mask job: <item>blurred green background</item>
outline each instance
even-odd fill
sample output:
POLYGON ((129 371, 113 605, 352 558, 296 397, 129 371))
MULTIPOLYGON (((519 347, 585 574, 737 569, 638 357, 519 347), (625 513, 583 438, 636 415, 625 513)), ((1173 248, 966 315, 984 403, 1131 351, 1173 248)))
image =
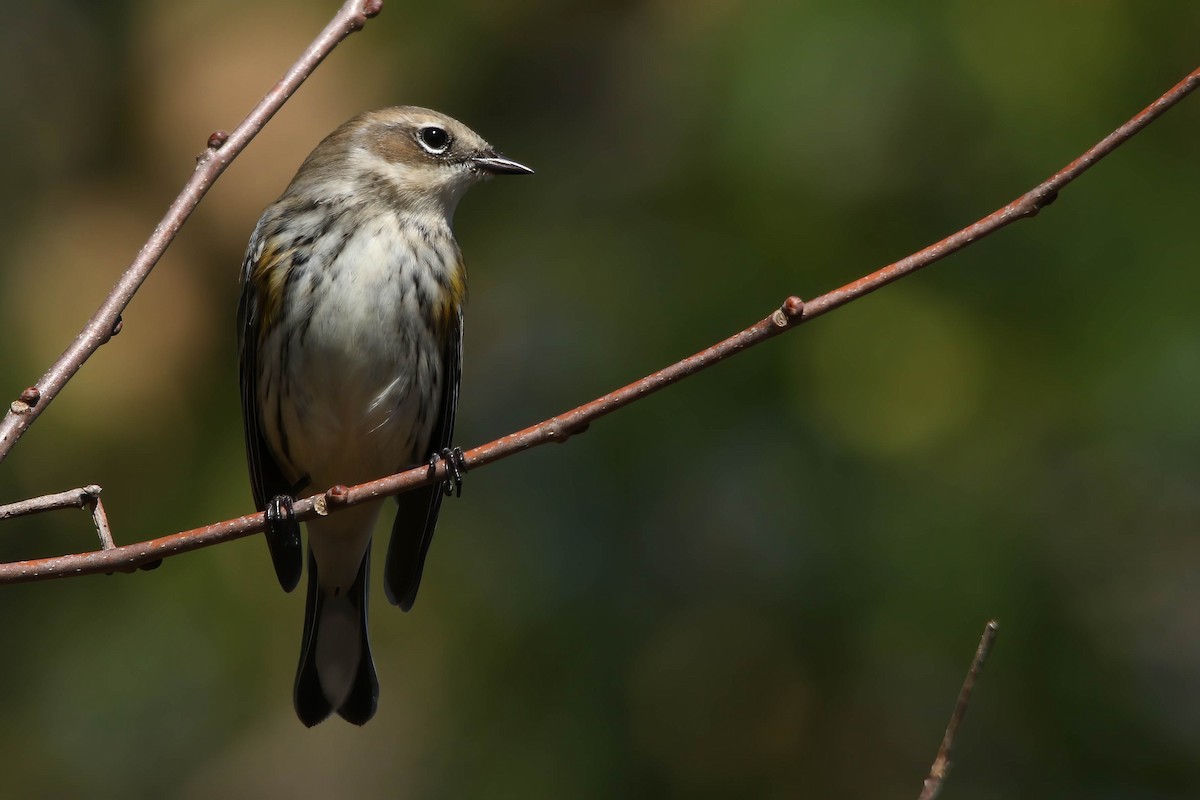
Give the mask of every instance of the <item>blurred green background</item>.
MULTIPOLYGON (((383 689, 378 717, 361 731, 335 720, 307 732, 293 716, 290 697, 304 595, 279 592, 263 542, 250 538, 170 560, 157 572, 1 587, 0 794, 10 797, 845 797, 916 797, 985 620, 999 618, 1002 633, 965 724, 946 798, 1188 798, 1200 796, 1200 330, 1197 325, 1200 98, 1190 99, 1067 190, 1053 208, 929 270, 602 421, 564 447, 544 447, 470 475, 463 500, 447 504, 415 612, 401 615, 374 590, 371 629, 383 689)), ((253 224, 318 139, 360 110, 405 102, 432 106, 460 118, 539 175, 475 189, 456 219, 472 278, 458 444, 471 447, 595 397, 764 317, 789 293, 814 296, 944 236, 1022 193, 1114 128, 1199 64, 1200 5, 1129 0, 916 3, 767 0, 468 0, 419 4, 386 0, 383 14, 339 48, 217 185, 127 311, 124 332, 94 358, 0 467, 0 502, 100 482, 118 542, 132 542, 247 512, 251 506, 238 407, 234 322, 239 262, 253 224)), ((336 1, 7 2, 0 32, 0 228, 6 245, 0 255, 0 397, 15 398, 70 341, 165 210, 213 129, 233 127, 334 12, 336 1)), ((0 558, 31 558, 94 547, 85 514, 61 512, 3 525, 0 558)))

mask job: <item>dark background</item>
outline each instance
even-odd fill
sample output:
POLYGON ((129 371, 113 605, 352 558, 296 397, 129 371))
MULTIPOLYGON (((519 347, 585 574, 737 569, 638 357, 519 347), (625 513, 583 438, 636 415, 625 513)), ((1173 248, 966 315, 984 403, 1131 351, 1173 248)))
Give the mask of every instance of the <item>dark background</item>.
MULTIPOLYGON (((1200 333, 1196 326, 1200 99, 1190 99, 1068 189, 1053 207, 944 263, 593 425, 586 435, 481 469, 445 510, 416 609, 406 616, 372 596, 372 634, 383 688, 379 716, 362 731, 336 721, 305 731, 289 702, 304 597, 280 593, 258 537, 171 559, 159 571, 0 588, 0 794, 15 797, 916 797, 985 620, 999 618, 1001 634, 964 727, 946 798, 1183 798, 1200 796, 1200 540, 1200 333)), ((539 175, 474 189, 456 219, 472 278, 458 444, 473 446, 578 404, 710 344, 772 311, 787 294, 817 295, 936 240, 1024 193, 1196 67, 1200 5, 1132 0, 902 3, 757 0, 386 2, 383 14, 338 49, 220 181, 126 312, 124 332, 93 359, 0 467, 0 502, 99 482, 119 542, 133 542, 250 511, 239 420, 234 326, 239 260, 254 222, 318 139, 359 110, 399 103, 430 105, 460 118, 539 175)), ((333 13, 336 2, 9 2, 0 29, 0 315, 0 397, 15 398, 70 341, 160 218, 213 129, 233 127, 333 13)), ((93 548, 87 515, 65 511, 3 526, 0 556, 12 560, 93 548)))

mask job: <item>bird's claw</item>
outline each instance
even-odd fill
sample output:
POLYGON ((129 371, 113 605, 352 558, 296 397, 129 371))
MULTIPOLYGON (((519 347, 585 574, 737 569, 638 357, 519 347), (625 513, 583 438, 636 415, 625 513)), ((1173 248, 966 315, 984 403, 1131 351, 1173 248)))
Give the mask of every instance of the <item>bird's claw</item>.
POLYGON ((299 523, 295 519, 293 508, 294 499, 287 495, 277 495, 269 501, 265 510, 266 534, 271 540, 281 543, 286 547, 299 547, 301 535, 299 523))
POLYGON ((438 452, 433 453, 428 464, 430 471, 435 471, 439 461, 446 461, 446 475, 441 484, 441 490, 445 496, 456 496, 461 497, 461 491, 466 467, 464 455, 462 449, 458 447, 451 448, 447 447, 438 452))

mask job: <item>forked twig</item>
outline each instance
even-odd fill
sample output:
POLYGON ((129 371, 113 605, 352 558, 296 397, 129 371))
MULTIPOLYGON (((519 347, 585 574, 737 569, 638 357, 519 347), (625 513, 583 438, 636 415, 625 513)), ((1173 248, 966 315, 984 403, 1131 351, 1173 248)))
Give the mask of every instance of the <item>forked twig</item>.
POLYGON ((0 521, 13 518, 66 508, 84 508, 89 498, 98 496, 102 488, 96 484, 87 486, 47 495, 31 498, 8 504, 0 505, 0 521))
POLYGON ((100 486, 93 484, 87 486, 24 500, 0 506, 0 521, 13 518, 66 508, 85 508, 90 511, 103 550, 113 550, 116 546, 112 537, 105 511, 99 497, 102 490, 100 486))

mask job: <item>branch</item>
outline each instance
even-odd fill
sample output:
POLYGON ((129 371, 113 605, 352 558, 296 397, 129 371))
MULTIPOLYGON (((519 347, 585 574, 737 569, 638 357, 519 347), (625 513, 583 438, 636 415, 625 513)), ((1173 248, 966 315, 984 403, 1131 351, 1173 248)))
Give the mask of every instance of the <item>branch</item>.
POLYGON ((87 486, 54 494, 46 495, 0 506, 0 521, 21 516, 30 515, 63 508, 87 508, 91 513, 102 548, 106 550, 114 549, 116 546, 112 538, 105 511, 99 497, 102 490, 100 486, 92 484, 87 486))
POLYGON ((88 486, 28 499, 0 506, 0 521, 21 516, 30 515, 65 508, 83 508, 88 505, 89 499, 96 497, 101 493, 101 487, 97 485, 88 486))
MULTIPOLYGON (((1199 68, 1134 117, 1041 184, 995 212, 935 244, 806 303, 797 297, 789 297, 780 307, 764 319, 705 350, 595 400, 540 423, 465 452, 466 468, 477 468, 543 444, 567 441, 571 436, 584 431, 591 422, 738 353, 852 301, 935 262, 1022 218, 1032 217, 1056 198, 1058 192, 1181 100, 1200 85, 1199 68)), ((33 581, 123 569, 263 531, 264 515, 257 513, 106 551, 0 564, 0 584, 33 581)), ((440 481, 446 474, 444 462, 434 469, 422 466, 352 487, 338 486, 296 502, 294 510, 298 519, 305 520, 440 481)))
POLYGON ((99 308, 67 349, 34 386, 27 388, 0 421, 0 463, 7 456, 18 439, 90 357, 119 330, 121 314, 200 201, 224 171, 324 59, 341 41, 364 26, 367 19, 375 16, 382 10, 382 0, 346 0, 335 16, 279 81, 230 134, 219 130, 209 137, 207 149, 198 156, 195 170, 135 258, 99 308))
POLYGON ((960 723, 965 715, 975 683, 990 652, 998 630, 998 624, 994 619, 987 623, 976 652, 961 689, 942 741, 918 800, 936 800, 941 791, 942 785, 950 766, 950 755, 960 723))

